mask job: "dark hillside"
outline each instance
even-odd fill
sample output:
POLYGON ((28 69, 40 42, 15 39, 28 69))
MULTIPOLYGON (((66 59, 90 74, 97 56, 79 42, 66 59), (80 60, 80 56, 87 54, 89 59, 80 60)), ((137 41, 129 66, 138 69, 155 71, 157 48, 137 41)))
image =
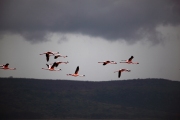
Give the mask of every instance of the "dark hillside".
POLYGON ((40 118, 46 119, 51 118, 88 118, 86 119, 99 118, 124 119, 139 118, 146 119, 144 118, 171 119, 180 119, 180 105, 179 103, 180 99, 180 82, 161 79, 146 79, 114 81, 105 81, 99 82, 81 81, 59 80, 45 80, 35 79, 13 78, 0 78, 0 116, 5 119, 12 118, 20 119, 35 118, 37 119, 40 118))

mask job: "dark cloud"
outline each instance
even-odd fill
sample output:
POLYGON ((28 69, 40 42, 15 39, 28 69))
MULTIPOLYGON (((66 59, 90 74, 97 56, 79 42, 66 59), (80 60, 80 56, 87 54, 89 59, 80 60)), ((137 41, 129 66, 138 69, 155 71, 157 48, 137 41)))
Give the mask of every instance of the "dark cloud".
POLYGON ((68 39, 65 35, 61 35, 61 36, 58 40, 58 42, 59 44, 63 42, 68 40, 68 39))
POLYGON ((155 28, 159 25, 180 25, 180 2, 177 0, 1 0, 0 5, 0 32, 8 31, 20 34, 28 40, 33 42, 40 41, 44 41, 48 32, 73 33, 79 33, 97 37, 102 37, 106 39, 111 41, 120 39, 124 39, 132 43, 146 36, 155 43, 159 41, 159 37, 158 33, 155 28))

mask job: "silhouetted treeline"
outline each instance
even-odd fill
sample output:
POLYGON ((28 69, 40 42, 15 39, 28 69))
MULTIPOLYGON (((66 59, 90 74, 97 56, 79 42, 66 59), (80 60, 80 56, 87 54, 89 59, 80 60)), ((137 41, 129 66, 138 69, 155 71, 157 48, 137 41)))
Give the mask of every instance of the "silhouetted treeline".
POLYGON ((108 81, 93 82, 89 81, 56 80, 27 79, 23 78, 0 78, 0 117, 6 119, 12 119, 10 118, 19 119, 37 119, 44 118, 42 119, 57 118, 77 118, 92 119, 97 118, 116 119, 146 118, 157 119, 180 119, 180 82, 167 80, 163 79, 153 79, 149 78, 147 79, 143 79, 108 81))

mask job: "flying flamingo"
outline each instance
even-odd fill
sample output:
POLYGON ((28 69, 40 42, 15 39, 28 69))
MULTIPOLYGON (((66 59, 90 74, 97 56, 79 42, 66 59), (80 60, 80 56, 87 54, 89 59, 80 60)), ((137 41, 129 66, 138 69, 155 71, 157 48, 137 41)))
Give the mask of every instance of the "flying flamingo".
POLYGON ((0 65, 1 68, 0 69, 9 70, 16 70, 16 68, 11 68, 7 67, 9 66, 9 63, 4 64, 6 65, 0 65))
POLYGON ((55 54, 54 57, 54 59, 57 59, 59 57, 64 57, 64 58, 69 56, 63 56, 60 54, 55 54))
POLYGON ((55 63, 55 67, 58 67, 59 64, 64 63, 66 64, 70 62, 66 61, 68 62, 64 62, 56 61, 58 62, 53 62, 55 63))
POLYGON ((79 68, 79 66, 77 66, 77 67, 74 74, 67 74, 67 76, 71 76, 78 77, 76 76, 83 77, 86 75, 80 75, 78 74, 79 68))
POLYGON ((47 63, 49 60, 50 55, 60 54, 58 53, 60 52, 53 52, 49 51, 41 54, 39 55, 41 55, 45 54, 46 56, 47 63))
POLYGON ((43 68, 41 69, 52 71, 60 71, 62 69, 55 69, 53 68, 57 65, 56 64, 54 61, 53 65, 49 64, 46 64, 48 68, 49 69, 43 68))
POLYGON ((116 62, 112 61, 105 61, 103 62, 97 62, 99 63, 103 63, 103 65, 110 64, 118 64, 116 62))
POLYGON ((124 69, 119 69, 119 70, 114 72, 114 73, 118 72, 118 75, 119 79, 121 75, 121 72, 126 72, 124 71, 129 72, 132 70, 124 69))
POLYGON ((134 64, 140 64, 137 62, 132 62, 132 59, 135 57, 131 56, 128 60, 121 60, 126 62, 119 62, 121 63, 134 64))

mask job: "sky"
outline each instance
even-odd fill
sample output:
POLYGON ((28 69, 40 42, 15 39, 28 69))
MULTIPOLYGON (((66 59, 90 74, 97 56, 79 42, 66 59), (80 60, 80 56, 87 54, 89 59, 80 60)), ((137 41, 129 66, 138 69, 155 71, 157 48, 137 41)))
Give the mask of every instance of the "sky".
POLYGON ((180 8, 180 0, 95 0, 15 0, 0 0, 0 65, 10 63, 9 67, 15 67, 17 70, 0 70, 0 77, 30 78, 47 79, 66 79, 71 80, 94 81, 121 80, 144 78, 161 78, 180 81, 180 8), (43 70, 41 69, 47 67, 46 65, 56 61, 70 62, 67 64, 61 64, 57 67, 63 70, 61 71, 55 71, 55 72, 43 70), (66 58, 61 58, 55 59, 51 56, 49 62, 47 62, 44 55, 38 55, 48 51, 59 52, 60 54, 69 56, 66 58), (122 60, 127 60, 130 56, 134 56, 133 62, 138 62, 141 64, 128 64, 118 63, 122 60), (74 73, 77 66, 80 66, 79 75, 85 75, 85 77, 74 77, 65 75, 74 73), (123 68, 130 69, 132 72, 124 72, 121 74, 121 78, 118 78, 118 73, 113 72, 123 68), (114 61, 118 64, 109 64, 105 66, 97 62, 107 61, 106 60, 114 61))

